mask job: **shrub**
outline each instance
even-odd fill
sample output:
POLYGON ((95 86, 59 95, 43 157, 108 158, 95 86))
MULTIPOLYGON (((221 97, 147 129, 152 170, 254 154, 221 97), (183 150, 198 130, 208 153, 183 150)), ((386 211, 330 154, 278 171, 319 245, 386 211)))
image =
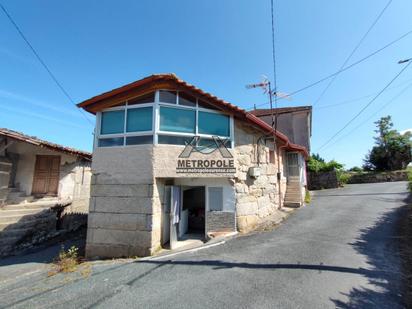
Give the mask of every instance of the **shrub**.
POLYGON ((54 275, 57 273, 61 272, 65 273, 72 272, 76 271, 79 264, 78 250, 79 249, 75 246, 70 247, 67 251, 64 250, 64 246, 62 246, 61 250, 54 264, 54 268, 53 270, 49 272, 49 276, 54 275))
POLYGON ((342 186, 348 183, 349 178, 350 180, 351 175, 348 173, 341 170, 339 170, 337 171, 337 175, 338 181, 340 186, 342 186))
POLYGON ((306 203, 304 204, 310 204, 311 200, 311 196, 309 190, 306 190, 304 202, 306 203))

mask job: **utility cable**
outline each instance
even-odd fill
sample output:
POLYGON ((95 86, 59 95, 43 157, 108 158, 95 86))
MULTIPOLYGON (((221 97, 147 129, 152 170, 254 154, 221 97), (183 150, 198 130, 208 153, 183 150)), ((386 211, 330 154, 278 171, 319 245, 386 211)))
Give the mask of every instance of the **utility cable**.
MULTIPOLYGON (((351 52, 342 65, 339 70, 342 70, 347 64, 352 57, 359 48, 371 31, 377 23, 382 16, 393 0, 389 0, 383 9, 377 17, 376 17, 374 21, 352 51, 351 52)), ((312 106, 313 107, 321 100, 333 83, 336 79, 339 74, 336 74, 329 82, 317 99, 315 101, 312 106)))
MULTIPOLYGON (((344 68, 321 79, 306 86, 299 89, 288 94, 288 98, 294 95, 304 91, 325 81, 341 73, 342 72, 346 71, 359 64, 366 60, 382 51, 401 40, 411 34, 412 34, 412 30, 410 30, 396 39, 388 43, 382 47, 368 55, 349 65, 344 68)), ((255 106, 257 107, 265 105, 266 105, 266 103, 261 104, 255 106)), ((282 97, 281 97, 278 99, 286 99, 282 97)), ((250 107, 249 110, 253 107, 250 107)))
POLYGON ((47 72, 57 86, 68 100, 73 104, 76 108, 89 123, 94 127, 94 125, 92 121, 83 114, 82 110, 78 109, 73 99, 72 98, 50 69, 30 42, 24 34, 20 28, 9 13, 8 12, 4 6, 0 3, 0 7, 14 27, 30 49, 34 55, 43 67, 47 72))
POLYGON ((317 149, 317 152, 327 145, 328 144, 339 134, 344 130, 356 119, 380 96, 383 92, 385 92, 388 87, 406 70, 412 62, 411 60, 403 69, 398 73, 397 74, 375 97, 371 100, 353 117, 339 130, 330 138, 323 144, 317 149))

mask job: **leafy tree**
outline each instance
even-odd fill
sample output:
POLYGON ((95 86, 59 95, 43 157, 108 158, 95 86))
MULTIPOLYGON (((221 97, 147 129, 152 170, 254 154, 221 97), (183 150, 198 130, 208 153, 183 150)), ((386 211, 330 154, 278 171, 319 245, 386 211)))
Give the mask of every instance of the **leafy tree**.
POLYGON ((366 170, 375 170, 380 171, 405 169, 412 160, 412 143, 411 139, 412 135, 409 131, 401 135, 397 130, 393 130, 393 124, 391 116, 386 116, 375 122, 377 129, 374 131, 378 134, 375 138, 375 145, 365 158, 363 168, 366 170))
POLYGON ((354 172, 359 173, 363 171, 362 168, 358 167, 359 166, 355 166, 351 168, 347 171, 352 172, 354 172))
POLYGON ((321 158, 319 154, 312 154, 312 155, 309 159, 307 166, 309 171, 314 172, 326 172, 334 170, 339 170, 343 169, 343 164, 341 164, 334 160, 327 162, 322 158, 321 158))

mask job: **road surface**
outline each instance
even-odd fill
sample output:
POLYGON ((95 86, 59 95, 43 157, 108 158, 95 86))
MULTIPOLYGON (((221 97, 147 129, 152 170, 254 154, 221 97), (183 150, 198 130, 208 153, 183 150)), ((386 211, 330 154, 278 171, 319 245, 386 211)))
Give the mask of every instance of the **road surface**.
POLYGON ((105 263, 94 266, 91 273, 61 274, 48 278, 43 271, 0 283, 0 307, 31 308, 84 308, 88 307, 107 308, 352 308, 402 308, 401 301, 400 263, 396 252, 396 222, 407 195, 406 182, 373 184, 349 185, 341 189, 317 191, 311 205, 298 210, 281 225, 272 231, 252 234, 235 238, 220 246, 157 260, 128 263, 105 263))

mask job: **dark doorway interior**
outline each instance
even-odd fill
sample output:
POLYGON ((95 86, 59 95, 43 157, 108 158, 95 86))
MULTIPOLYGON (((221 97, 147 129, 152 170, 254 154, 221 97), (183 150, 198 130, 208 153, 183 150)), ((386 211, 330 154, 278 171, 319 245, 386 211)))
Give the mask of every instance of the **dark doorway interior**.
POLYGON ((188 225, 188 233, 196 233, 204 235, 205 231, 205 187, 191 187, 193 188, 188 188, 183 191, 183 211, 187 211, 188 225))

